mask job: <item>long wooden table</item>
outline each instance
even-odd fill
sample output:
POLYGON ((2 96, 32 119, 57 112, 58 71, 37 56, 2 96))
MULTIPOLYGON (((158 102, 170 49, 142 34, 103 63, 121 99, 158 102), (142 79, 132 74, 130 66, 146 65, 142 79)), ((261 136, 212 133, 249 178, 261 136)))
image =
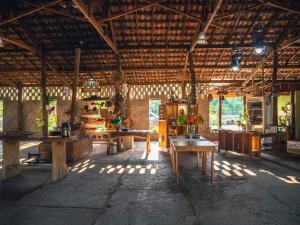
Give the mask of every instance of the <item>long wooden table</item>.
MULTIPOLYGON (((148 130, 129 130, 127 131, 115 131, 109 132, 110 136, 110 143, 114 138, 127 137, 125 136, 134 137, 145 138, 147 143, 146 144, 146 157, 147 159, 150 153, 150 131, 148 130)), ((132 144, 132 141, 131 142, 132 144)))
POLYGON ((67 138, 59 137, 53 137, 31 136, 9 135, 1 136, 0 138, 3 142, 3 162, 2 175, 4 180, 18 175, 20 172, 20 141, 44 141, 51 142, 52 146, 52 181, 57 181, 61 179, 66 176, 68 172, 68 168, 66 162, 66 143, 74 140, 74 138, 65 137, 67 138))
POLYGON ((211 182, 213 185, 214 181, 214 154, 216 146, 214 143, 200 136, 199 138, 195 139, 190 139, 183 137, 178 136, 180 137, 171 137, 170 139, 171 153, 171 160, 174 172, 175 172, 177 184, 179 184, 179 159, 178 154, 184 152, 196 152, 197 154, 197 164, 200 168, 200 157, 201 157, 200 153, 202 153, 202 172, 206 174, 207 160, 207 152, 211 152, 211 182))

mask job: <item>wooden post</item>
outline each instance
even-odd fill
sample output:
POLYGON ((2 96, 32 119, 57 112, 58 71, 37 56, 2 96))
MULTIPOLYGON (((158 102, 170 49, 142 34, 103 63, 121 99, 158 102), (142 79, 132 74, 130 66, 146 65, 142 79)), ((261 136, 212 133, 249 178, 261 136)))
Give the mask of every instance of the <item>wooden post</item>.
POLYGON ((18 131, 22 132, 23 130, 23 101, 22 94, 23 96, 22 89, 23 91, 22 87, 22 84, 20 83, 17 84, 18 94, 18 131))
POLYGON ((42 111, 43 125, 44 123, 43 128, 42 133, 43 131, 43 136, 48 136, 48 114, 46 108, 47 103, 48 105, 47 99, 46 84, 47 80, 46 67, 46 55, 44 49, 42 49, 42 55, 41 59, 42 63, 41 72, 41 91, 42 107, 42 111))
POLYGON ((246 109, 247 99, 245 94, 243 97, 243 112, 244 116, 246 113, 246 109))
POLYGON ((223 128, 222 127, 222 97, 223 96, 219 95, 218 110, 218 119, 219 129, 223 128))
POLYGON ((295 92, 294 90, 290 92, 291 104, 291 139, 294 139, 295 137, 295 127, 296 123, 295 110, 295 92))
POLYGON ((3 141, 3 163, 2 174, 3 179, 5 179, 13 177, 19 174, 20 173, 19 162, 20 158, 19 145, 19 141, 15 140, 7 140, 3 141))
POLYGON ((72 86, 72 99, 71 103, 70 118, 70 123, 73 124, 75 123, 75 119, 77 112, 77 96, 78 78, 80 62, 80 58, 81 50, 80 48, 76 48, 75 53, 75 63, 74 74, 72 86))
POLYGON ((278 124, 278 112, 277 105, 278 99, 277 92, 277 88, 276 83, 277 85, 277 77, 278 59, 278 55, 277 48, 274 48, 273 53, 273 65, 272 82, 272 101, 273 99, 272 106, 272 124, 275 126, 279 125, 278 124))
POLYGON ((186 94, 186 84, 185 80, 182 84, 182 98, 185 98, 186 94))
POLYGON ((196 86, 195 74, 194 65, 191 53, 189 52, 188 54, 190 70, 191 78, 191 92, 192 104, 196 104, 196 93, 195 84, 196 86))
POLYGON ((58 181, 67 175, 68 171, 68 168, 66 162, 66 142, 64 141, 52 141, 52 181, 58 181))

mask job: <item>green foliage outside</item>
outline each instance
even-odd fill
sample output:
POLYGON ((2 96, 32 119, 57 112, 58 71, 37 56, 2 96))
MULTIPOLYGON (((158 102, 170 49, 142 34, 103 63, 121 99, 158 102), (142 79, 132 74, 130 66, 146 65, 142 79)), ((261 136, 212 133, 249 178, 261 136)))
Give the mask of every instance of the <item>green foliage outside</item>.
MULTIPOLYGON (((227 125, 229 122, 229 125, 236 125, 236 121, 240 118, 243 113, 243 98, 241 97, 234 97, 232 98, 225 98, 222 102, 222 125, 227 125)), ((217 129, 218 127, 218 109, 219 99, 217 98, 213 98, 209 106, 209 125, 211 129, 217 129)))
POLYGON ((3 118, 3 100, 0 100, 0 118, 3 118))
POLYGON ((56 108, 52 111, 50 113, 48 116, 48 132, 53 130, 57 125, 57 109, 56 111, 57 104, 57 100, 55 99, 50 99, 48 102, 48 105, 49 103, 50 107, 54 107, 56 108))
POLYGON ((157 129, 158 130, 159 106, 161 104, 161 100, 159 99, 150 99, 149 102, 149 129, 152 130, 154 129, 156 133, 157 129))
POLYGON ((212 129, 217 129, 218 127, 218 102, 219 102, 218 98, 214 98, 210 101, 209 108, 209 127, 212 129))
POLYGON ((151 99, 149 102, 149 112, 153 113, 157 115, 159 114, 159 106, 161 101, 159 100, 161 99, 151 99))

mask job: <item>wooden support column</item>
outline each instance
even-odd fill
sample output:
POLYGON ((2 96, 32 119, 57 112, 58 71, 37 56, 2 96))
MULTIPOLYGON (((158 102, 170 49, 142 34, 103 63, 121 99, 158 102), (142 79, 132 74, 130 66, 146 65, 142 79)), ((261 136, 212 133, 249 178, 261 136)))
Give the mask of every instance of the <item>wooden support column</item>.
POLYGON ((246 113, 246 109, 247 99, 245 94, 243 97, 243 112, 244 116, 246 113))
POLYGON ((23 99, 22 84, 20 83, 17 84, 18 94, 18 131, 22 132, 23 130, 23 99))
POLYGON ((72 99, 71 103, 70 118, 70 123, 73 124, 75 123, 75 118, 77 114, 77 96, 78 78, 80 62, 81 49, 80 48, 76 48, 75 53, 75 63, 74 74, 72 86, 72 99))
POLYGON ((48 114, 46 108, 47 102, 46 81, 47 83, 46 64, 46 55, 44 49, 42 49, 42 53, 41 62, 42 65, 41 70, 41 91, 42 107, 42 111, 43 125, 44 123, 42 131, 43 135, 44 136, 48 136, 48 114))
POLYGON ((222 97, 223 96, 219 95, 218 110, 218 119, 219 129, 223 128, 222 127, 222 97))
POLYGON ((15 140, 6 140, 4 141, 3 142, 3 160, 2 177, 3 179, 7 179, 15 176, 19 174, 20 172, 19 163, 20 157, 19 146, 20 148, 19 141, 15 140))
POLYGON ((52 141, 52 181, 56 182, 57 181, 58 181, 67 175, 68 171, 68 168, 66 162, 66 142, 64 141, 52 141))
POLYGON ((295 110, 295 92, 294 90, 290 92, 291 104, 291 139, 295 139, 295 129, 296 125, 295 127, 296 123, 295 110))
POLYGON ((195 85, 196 83, 195 78, 195 74, 194 65, 191 53, 189 52, 188 54, 190 70, 191 78, 191 94, 192 104, 196 104, 196 92, 195 85))
POLYGON ((272 124, 275 126, 279 125, 278 124, 278 112, 277 105, 278 101, 277 90, 277 79, 278 61, 278 54, 276 46, 273 51, 273 65, 272 82, 272 124))
POLYGON ((186 94, 186 82, 183 82, 182 85, 182 98, 185 98, 186 94))

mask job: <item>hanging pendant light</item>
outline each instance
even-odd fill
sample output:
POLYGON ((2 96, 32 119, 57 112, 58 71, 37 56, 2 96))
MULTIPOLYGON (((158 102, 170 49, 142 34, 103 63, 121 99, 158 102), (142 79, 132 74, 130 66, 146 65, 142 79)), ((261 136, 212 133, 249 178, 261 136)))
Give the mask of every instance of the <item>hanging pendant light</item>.
POLYGON ((91 73, 90 72, 88 80, 83 83, 83 86, 88 87, 93 87, 91 88, 98 86, 98 82, 94 80, 94 79, 91 73))
POLYGON ((257 24, 253 29, 253 42, 254 50, 256 54, 263 54, 265 52, 264 39, 264 32, 263 25, 261 24, 257 24))
POLYGON ((236 48, 235 47, 232 51, 231 62, 231 66, 233 71, 235 72, 239 70, 240 69, 240 65, 242 57, 241 50, 240 50, 236 48))

